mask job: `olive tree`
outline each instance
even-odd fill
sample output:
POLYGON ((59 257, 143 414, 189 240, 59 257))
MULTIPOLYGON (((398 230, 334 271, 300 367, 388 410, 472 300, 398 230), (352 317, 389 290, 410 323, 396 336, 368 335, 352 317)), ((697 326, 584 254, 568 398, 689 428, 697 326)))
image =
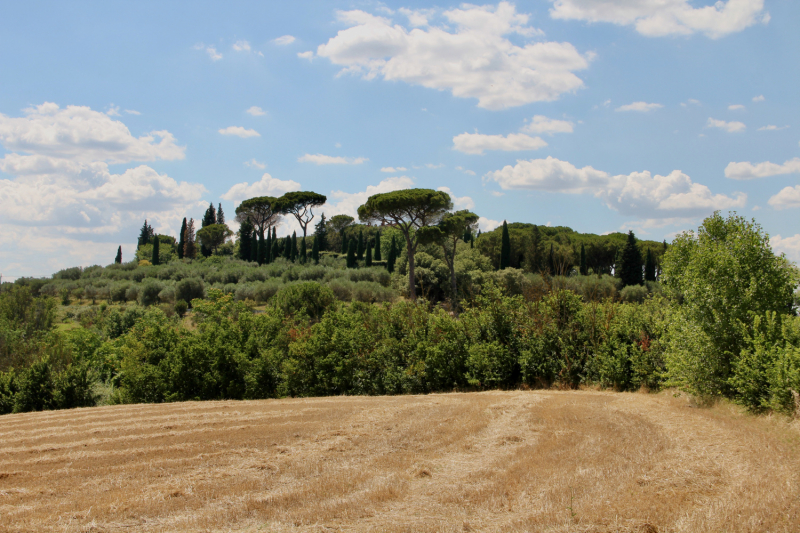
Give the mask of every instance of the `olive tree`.
POLYGON ((226 242, 233 234, 226 224, 212 224, 204 227, 197 231, 196 235, 203 245, 213 253, 216 253, 218 247, 226 242))
POLYGON ((479 216, 467 210, 462 210, 454 213, 448 213, 443 216, 437 225, 421 228, 417 233, 417 237, 420 243, 424 244, 429 243, 441 246, 444 254, 445 261, 450 271, 451 295, 452 309, 457 312, 458 304, 457 285, 456 281, 455 264, 456 247, 459 240, 476 229, 479 216))
POLYGON ((776 256, 771 249, 768 236, 756 222, 731 213, 726 219, 716 212, 702 223, 697 232, 689 231, 678 235, 664 255, 662 279, 666 287, 674 293, 680 303, 672 324, 667 364, 671 382, 704 395, 729 394, 733 368, 746 342, 746 333, 756 317, 768 312, 787 313, 791 310, 792 292, 797 279, 797 271, 783 255, 776 256))
POLYGON ((418 229, 438 223, 442 218, 452 207, 452 202, 450 197, 446 192, 429 189, 406 189, 385 193, 377 194, 369 197, 365 204, 358 208, 359 219, 365 223, 381 222, 395 227, 403 234, 406 244, 408 259, 409 281, 409 295, 412 299, 416 299, 414 255, 419 243, 416 233, 418 229))

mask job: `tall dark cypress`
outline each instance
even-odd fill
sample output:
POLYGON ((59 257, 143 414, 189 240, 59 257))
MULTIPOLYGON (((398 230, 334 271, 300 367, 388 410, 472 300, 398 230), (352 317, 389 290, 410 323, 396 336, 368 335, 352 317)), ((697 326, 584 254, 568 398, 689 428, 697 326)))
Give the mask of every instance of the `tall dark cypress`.
POLYGON ((304 264, 307 262, 308 257, 307 256, 307 252, 306 239, 304 236, 301 241, 299 255, 300 262, 304 264))
POLYGON ((376 261, 380 261, 382 260, 381 253, 381 245, 380 241, 381 237, 381 233, 379 230, 376 234, 375 240, 374 259, 376 261))
POLYGON ((211 202, 205 213, 201 223, 201 227, 204 227, 210 225, 216 224, 216 210, 211 202))
POLYGON ((115 259, 115 263, 117 264, 121 264, 122 262, 122 255, 121 246, 119 246, 118 249, 115 259))
POLYGON ((218 207, 216 214, 216 223, 219 224, 225 224, 225 217, 221 204, 219 202, 218 207))
POLYGON ((254 231, 251 237, 250 251, 250 255, 249 260, 252 262, 258 262, 258 231, 254 231))
POLYGON ((642 285, 642 261, 641 252, 638 247, 634 233, 629 231, 626 243, 622 251, 621 258, 620 276, 623 286, 634 285, 642 285))
POLYGON ((554 247, 552 243, 551 244, 548 260, 548 268, 550 275, 555 275, 556 273, 555 261, 554 252, 554 247))
POLYGON ((286 235, 288 236, 283 240, 284 245, 283 252, 283 257, 288 260, 291 258, 291 236, 286 235))
POLYGON ((297 258, 297 238, 296 231, 294 231, 291 237, 290 244, 290 257, 289 257, 292 262, 295 262, 297 258))
POLYGON ((646 253, 645 264, 645 268, 644 273, 645 281, 656 281, 656 266, 654 257, 650 248, 648 248, 646 253))
POLYGON ((346 258, 347 264, 347 268, 356 268, 357 266, 356 251, 357 253, 357 244, 356 239, 351 238, 348 245, 347 260, 346 258))
POLYGON ((312 247, 312 253, 311 251, 312 259, 316 265, 319 261, 319 244, 320 240, 318 235, 316 233, 313 238, 314 239, 312 247))
POLYGON ((504 220, 502 230, 501 244, 500 259, 500 269, 502 270, 508 268, 510 265, 511 250, 509 233, 506 220, 505 222, 504 220))
POLYGON ((392 235, 389 251, 387 259, 387 269, 389 273, 393 273, 395 269, 395 265, 397 258, 397 249, 395 235, 392 235))
POLYGON ((365 247, 365 243, 363 234, 363 230, 360 230, 358 237, 357 246, 357 259, 362 260, 364 256, 365 247))
POLYGON ((185 238, 185 233, 187 224, 187 220, 184 216, 179 236, 179 240, 177 254, 179 259, 183 259, 184 252, 185 238))
POLYGON ((580 261, 580 274, 585 276, 588 272, 587 266, 586 259, 585 247, 584 244, 581 244, 580 261))
POLYGON ((266 253, 264 236, 263 232, 259 232, 258 238, 257 251, 257 261, 259 265, 263 265, 265 260, 266 253))
POLYGON ((147 220, 145 220, 143 226, 140 231, 140 235, 138 241, 138 246, 149 244, 152 239, 154 233, 152 227, 148 225, 147 220))
POLYGON ((160 265, 160 259, 159 255, 160 251, 160 242, 157 235, 155 235, 153 241, 152 250, 152 254, 151 263, 154 265, 160 265))
POLYGON ((238 242, 239 244, 239 258, 245 261, 249 261, 251 256, 251 248, 253 229, 252 225, 246 218, 241 224, 238 234, 239 234, 238 242))
POLYGON ((344 228, 340 233, 341 239, 341 252, 342 254, 346 254, 348 252, 349 240, 346 235, 344 228))
POLYGON ((319 221, 315 226, 315 230, 314 235, 315 242, 318 241, 316 245, 319 251, 325 251, 327 248, 327 233, 326 218, 323 212, 319 221))
POLYGON ((365 258, 365 266, 367 267, 371 267, 373 262, 372 243, 368 242, 366 247, 365 258))
POLYGON ((271 232, 268 228, 265 243, 265 264, 271 263, 274 259, 272 256, 272 243, 271 232))
POLYGON ((270 254, 271 256, 271 262, 277 260, 280 256, 280 242, 276 237, 272 237, 272 246, 270 254))

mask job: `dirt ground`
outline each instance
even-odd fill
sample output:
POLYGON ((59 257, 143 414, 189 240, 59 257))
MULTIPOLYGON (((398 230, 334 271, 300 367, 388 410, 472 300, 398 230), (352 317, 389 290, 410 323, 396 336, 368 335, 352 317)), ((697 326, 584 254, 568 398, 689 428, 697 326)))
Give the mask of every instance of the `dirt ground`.
POLYGON ((326 398, 120 406, 0 416, 0 531, 70 531, 459 532, 478 531, 617 532, 800 532, 800 430, 784 418, 748 416, 731 406, 695 408, 683 397, 586 391, 515 391, 418 396, 326 398))

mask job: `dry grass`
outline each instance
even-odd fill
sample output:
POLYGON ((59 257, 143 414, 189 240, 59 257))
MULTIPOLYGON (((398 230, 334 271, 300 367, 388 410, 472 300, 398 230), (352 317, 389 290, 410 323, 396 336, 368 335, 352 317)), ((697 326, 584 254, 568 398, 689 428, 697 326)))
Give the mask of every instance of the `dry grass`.
POLYGON ((800 531, 800 433, 783 420, 748 416, 727 405, 701 410, 669 395, 538 391, 391 397, 358 397, 123 406, 0 416, 0 531, 360 531, 391 532, 537 531, 558 532, 712 532, 800 531))

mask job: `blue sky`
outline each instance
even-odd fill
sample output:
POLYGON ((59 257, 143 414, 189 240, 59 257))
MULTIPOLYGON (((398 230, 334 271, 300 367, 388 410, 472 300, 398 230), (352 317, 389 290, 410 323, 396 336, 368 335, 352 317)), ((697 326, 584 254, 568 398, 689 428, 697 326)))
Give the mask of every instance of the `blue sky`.
MULTIPOLYGON (((230 220, 239 201, 248 197, 303 189, 327 194, 326 215, 353 212, 370 194, 406 187, 447 188, 458 206, 478 212, 485 230, 505 220, 569 226, 578 231, 598 233, 633 229, 641 239, 671 239, 677 232, 694 228, 715 209, 753 216, 766 229, 776 250, 800 261, 800 59, 800 2, 787 0, 539 0, 481 5, 410 2, 4 2, 0 24, 0 207, 0 270, 5 278, 46 275, 67 266, 110 263, 121 244, 125 260, 132 256, 139 228, 146 217, 158 232, 176 235, 184 216, 200 218, 209 202, 221 203, 230 220)), ((287 220, 278 233, 296 229, 287 220)))

